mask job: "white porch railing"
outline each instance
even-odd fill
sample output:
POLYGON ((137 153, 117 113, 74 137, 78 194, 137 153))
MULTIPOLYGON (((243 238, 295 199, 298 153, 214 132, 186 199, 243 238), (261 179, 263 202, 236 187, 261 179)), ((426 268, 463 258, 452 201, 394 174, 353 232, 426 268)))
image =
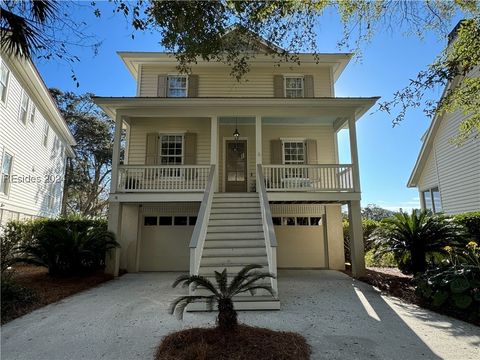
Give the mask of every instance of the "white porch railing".
POLYGON ((189 246, 190 250, 190 275, 198 275, 207 229, 211 207, 213 199, 215 178, 217 172, 215 165, 211 165, 206 185, 204 194, 194 229, 189 246))
POLYGON ((354 192, 353 169, 351 164, 318 164, 316 165, 263 165, 263 173, 265 180, 265 186, 267 191, 294 191, 329 192, 354 192))
POLYGON ((117 192, 186 192, 184 191, 202 192, 205 190, 210 171, 210 166, 187 165, 171 166, 141 165, 118 165, 118 181, 117 192))
MULTIPOLYGON (((257 191, 259 195, 263 229, 265 238, 267 255, 269 267, 269 272, 272 274, 277 275, 277 259, 276 254, 277 243, 269 202, 262 170, 262 165, 258 164, 257 167, 257 191)), ((271 280, 271 285, 274 291, 278 294, 277 278, 271 280)))

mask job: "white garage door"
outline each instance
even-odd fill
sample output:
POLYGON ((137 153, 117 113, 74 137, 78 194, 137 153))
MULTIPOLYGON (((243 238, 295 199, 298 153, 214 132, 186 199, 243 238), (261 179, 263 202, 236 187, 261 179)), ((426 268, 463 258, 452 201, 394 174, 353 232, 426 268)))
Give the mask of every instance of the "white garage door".
POLYGON ((140 250, 139 271, 189 271, 189 244, 196 220, 196 216, 171 216, 148 214, 142 216, 143 223, 142 224, 140 250))

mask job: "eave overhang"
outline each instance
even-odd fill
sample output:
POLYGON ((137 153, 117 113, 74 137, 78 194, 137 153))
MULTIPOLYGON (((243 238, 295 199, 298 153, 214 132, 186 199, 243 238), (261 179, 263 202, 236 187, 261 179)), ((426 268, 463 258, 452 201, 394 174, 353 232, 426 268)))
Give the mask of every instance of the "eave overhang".
POLYGON ((117 114, 128 116, 143 116, 151 116, 153 112, 161 116, 166 116, 179 110, 200 116, 249 116, 253 115, 270 116, 315 116, 315 114, 328 113, 336 115, 341 120, 340 128, 346 121, 347 117, 353 117, 357 120, 363 116, 377 101, 380 97, 346 97, 342 98, 336 97, 309 98, 297 99, 271 98, 169 98, 147 97, 93 97, 94 102, 99 106, 114 120, 117 114))

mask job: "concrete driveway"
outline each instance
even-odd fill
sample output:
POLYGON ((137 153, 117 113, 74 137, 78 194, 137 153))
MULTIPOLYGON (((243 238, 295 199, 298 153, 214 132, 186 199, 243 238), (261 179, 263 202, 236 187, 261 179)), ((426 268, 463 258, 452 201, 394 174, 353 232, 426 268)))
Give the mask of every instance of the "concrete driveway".
MULTIPOLYGON (((279 288, 282 310, 273 311, 240 312, 239 319, 248 324, 298 332, 302 333, 313 347, 313 359, 448 359, 463 360, 480 358, 480 328, 409 305, 392 298, 382 296, 369 285, 355 281, 342 273, 334 271, 289 271, 279 272, 279 288)), ((170 285, 177 274, 173 273, 141 273, 125 275, 118 279, 46 307, 11 322, 2 327, 1 342, 1 359, 69 360, 86 359, 152 359, 155 348, 163 336, 170 332, 187 327, 213 325, 215 313, 187 313, 182 323, 167 313, 169 302, 182 293, 183 289, 172 289, 170 285)))

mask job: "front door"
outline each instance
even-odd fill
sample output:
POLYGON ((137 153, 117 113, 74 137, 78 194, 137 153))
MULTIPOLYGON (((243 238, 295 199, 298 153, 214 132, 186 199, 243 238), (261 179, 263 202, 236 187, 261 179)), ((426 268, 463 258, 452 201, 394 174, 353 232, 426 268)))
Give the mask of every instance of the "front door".
POLYGON ((247 140, 241 140, 235 141, 229 139, 226 143, 226 152, 225 167, 226 171, 225 188, 225 192, 247 192, 247 140))

